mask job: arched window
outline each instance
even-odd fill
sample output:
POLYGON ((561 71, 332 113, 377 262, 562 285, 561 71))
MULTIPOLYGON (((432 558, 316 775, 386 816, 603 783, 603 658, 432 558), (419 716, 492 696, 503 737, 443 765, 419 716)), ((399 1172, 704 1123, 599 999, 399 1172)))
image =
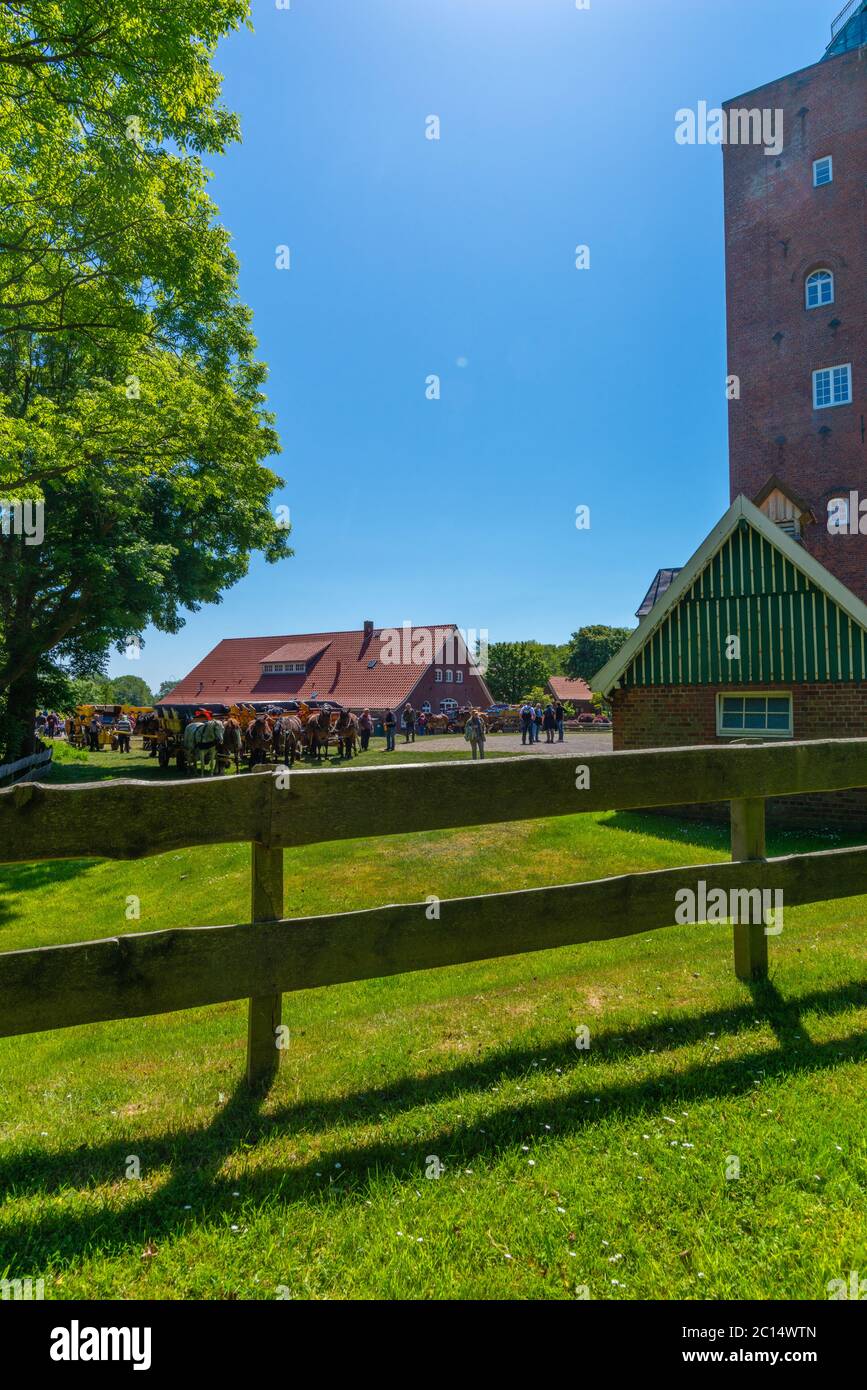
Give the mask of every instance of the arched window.
POLYGON ((811 309, 824 306, 834 302, 834 277, 832 272, 826 269, 819 269, 810 274, 806 280, 806 309, 811 309))

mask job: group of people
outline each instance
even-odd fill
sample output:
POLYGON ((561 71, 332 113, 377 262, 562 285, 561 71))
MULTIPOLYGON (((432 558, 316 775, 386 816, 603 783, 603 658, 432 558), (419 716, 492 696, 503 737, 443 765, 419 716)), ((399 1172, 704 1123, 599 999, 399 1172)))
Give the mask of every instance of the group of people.
POLYGON ((534 705, 528 701, 523 704, 520 709, 522 744, 531 744, 540 742, 540 732, 545 731, 547 744, 555 743, 555 732, 558 742, 565 742, 565 711, 561 702, 553 703, 549 702, 543 711, 541 704, 534 705))
POLYGON ((62 716, 53 711, 43 710, 37 714, 35 721, 35 733, 42 738, 55 739, 62 736, 65 729, 65 722, 62 716))
MULTIPOLYGON (((425 735, 428 715, 423 711, 417 712, 408 700, 400 714, 400 726, 404 729, 404 743, 415 742, 416 734, 425 735)), ((386 751, 394 751, 398 724, 398 717, 394 710, 388 709, 383 717, 382 722, 386 740, 386 751)), ((369 717, 369 711, 365 710, 364 715, 369 717)), ((362 742, 362 751, 367 745, 362 742)))

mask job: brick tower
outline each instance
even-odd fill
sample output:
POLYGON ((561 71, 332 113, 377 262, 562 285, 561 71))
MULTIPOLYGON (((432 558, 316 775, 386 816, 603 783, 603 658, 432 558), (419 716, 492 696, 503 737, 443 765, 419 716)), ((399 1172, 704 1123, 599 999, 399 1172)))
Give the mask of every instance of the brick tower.
POLYGON ((732 131, 731 109, 783 111, 783 148, 768 155, 762 143, 726 143, 724 152, 728 358, 730 379, 729 423, 731 496, 744 493, 862 599, 867 601, 867 216, 867 0, 851 0, 834 23, 831 42, 821 61, 726 103, 732 131), (842 529, 829 532, 829 516, 842 529))

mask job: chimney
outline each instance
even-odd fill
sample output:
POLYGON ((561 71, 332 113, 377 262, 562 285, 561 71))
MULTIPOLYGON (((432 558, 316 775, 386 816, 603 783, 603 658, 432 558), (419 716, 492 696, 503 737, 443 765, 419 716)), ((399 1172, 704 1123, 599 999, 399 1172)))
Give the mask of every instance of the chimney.
POLYGON ((369 641, 373 634, 373 629, 374 625, 372 620, 365 620, 363 624, 363 634, 365 642, 369 641))

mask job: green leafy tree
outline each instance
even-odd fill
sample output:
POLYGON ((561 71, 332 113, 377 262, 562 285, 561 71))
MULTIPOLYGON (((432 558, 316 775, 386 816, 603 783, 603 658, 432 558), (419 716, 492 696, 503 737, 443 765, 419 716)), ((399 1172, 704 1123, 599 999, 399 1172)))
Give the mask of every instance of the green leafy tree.
POLYGON ((543 686, 550 674, 549 663, 540 644, 532 641, 494 643, 488 649, 488 664, 485 678, 496 702, 514 703, 522 699, 527 691, 535 686, 543 686))
POLYGON ((154 698, 154 703, 158 702, 164 698, 172 690, 180 683, 180 678, 171 678, 162 682, 158 688, 154 698))
POLYGON ((569 645, 566 674, 571 677, 590 681, 603 666, 619 651, 631 634, 632 629, 599 625, 591 625, 582 628, 572 634, 569 645))
POLYGON ((113 679, 109 682, 112 703, 128 704, 138 706, 151 706, 154 702, 154 697, 144 678, 131 674, 127 674, 113 679))
POLYGON ((537 685, 532 688, 521 697, 522 701, 527 700, 535 706, 541 705, 544 710, 547 705, 552 702, 552 698, 547 689, 540 685, 537 685))
POLYGON ((254 550, 273 562, 290 553, 287 524, 269 506, 280 480, 263 462, 279 448, 262 391, 267 371, 256 358, 249 311, 237 298, 237 263, 207 190, 203 155, 221 153, 238 134, 237 119, 219 102, 220 78, 211 65, 216 42, 247 19, 247 0, 175 0, 163 7, 134 0, 36 0, 0 8, 0 462, 0 496, 44 506, 44 540, 31 546, 13 535, 0 542, 0 752, 26 751, 32 710, 65 679, 89 675, 150 623, 168 633, 245 574, 254 550))

